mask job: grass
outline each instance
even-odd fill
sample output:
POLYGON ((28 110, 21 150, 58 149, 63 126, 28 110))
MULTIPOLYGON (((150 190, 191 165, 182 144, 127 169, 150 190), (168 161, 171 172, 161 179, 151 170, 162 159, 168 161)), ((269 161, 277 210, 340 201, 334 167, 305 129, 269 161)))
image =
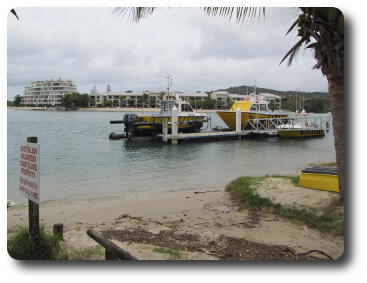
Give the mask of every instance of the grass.
POLYGON ((59 259, 58 257, 61 253, 60 243, 62 240, 61 238, 45 231, 44 227, 41 227, 39 235, 32 239, 27 228, 23 228, 14 235, 8 239, 7 244, 8 252, 11 257, 18 260, 42 260, 59 259))
POLYGON ((97 245, 95 246, 89 247, 82 250, 76 250, 72 249, 68 251, 68 259, 71 260, 90 260, 98 258, 102 256, 104 256, 105 250, 101 245, 97 245))
POLYGON ((180 252, 176 249, 170 248, 156 247, 152 249, 154 250, 152 251, 163 254, 168 254, 170 260, 175 260, 182 259, 182 256, 180 252))
MULTIPOLYGON (((317 209, 309 207, 300 207, 283 205, 274 202, 268 198, 258 195, 256 189, 266 177, 241 177, 229 183, 226 187, 226 191, 230 192, 232 197, 237 203, 240 209, 246 208, 256 211, 260 211, 272 213, 278 216, 301 222, 312 228, 315 228, 321 231, 333 233, 338 235, 342 235, 344 231, 344 212, 338 205, 339 202, 337 198, 327 206, 321 209, 317 209)), ((294 185, 298 183, 297 177, 281 176, 271 176, 271 177, 291 179, 294 185)))

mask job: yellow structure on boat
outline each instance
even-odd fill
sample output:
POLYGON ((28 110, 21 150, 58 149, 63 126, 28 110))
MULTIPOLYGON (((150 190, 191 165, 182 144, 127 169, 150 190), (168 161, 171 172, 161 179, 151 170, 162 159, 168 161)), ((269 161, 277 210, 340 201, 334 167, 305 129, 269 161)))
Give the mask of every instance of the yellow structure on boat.
POLYGON ((261 119, 270 118, 287 118, 288 114, 278 111, 270 111, 268 107, 268 101, 259 100, 245 100, 243 101, 239 101, 235 102, 229 110, 216 111, 217 115, 222 119, 227 126, 233 130, 237 129, 236 128, 236 111, 239 110, 241 111, 241 129, 243 129, 249 119, 253 119, 257 118, 261 119))
POLYGON ((300 176, 298 185, 302 187, 314 189, 324 190, 328 191, 339 192, 339 186, 338 175, 335 167, 311 167, 303 170, 300 176))

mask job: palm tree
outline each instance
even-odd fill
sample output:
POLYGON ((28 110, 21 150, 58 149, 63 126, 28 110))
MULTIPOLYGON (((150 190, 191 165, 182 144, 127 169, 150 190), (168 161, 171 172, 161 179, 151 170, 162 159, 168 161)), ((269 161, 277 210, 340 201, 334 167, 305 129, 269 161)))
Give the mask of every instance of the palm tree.
POLYGON ((334 143, 336 154, 336 161, 339 179, 341 202, 344 203, 344 190, 345 186, 344 169, 345 154, 344 143, 344 18, 342 12, 335 8, 299 8, 301 12, 298 18, 289 29, 287 34, 297 26, 300 39, 288 52, 283 59, 282 62, 288 57, 288 65, 292 64, 293 60, 302 46, 313 51, 316 62, 314 68, 319 69, 326 77, 328 81, 328 87, 330 100, 333 125, 334 139, 334 143))
MULTIPOLYGON (((300 49, 302 47, 313 50, 316 63, 314 68, 319 69, 326 77, 328 81, 328 87, 331 104, 331 110, 333 122, 334 143, 336 154, 336 161, 339 178, 340 194, 342 204, 344 201, 344 187, 345 183, 344 174, 344 110, 344 18, 342 12, 335 8, 307 8, 299 7, 300 13, 296 21, 292 24, 287 33, 296 28, 298 28, 299 41, 290 49, 281 62, 288 58, 288 65, 291 65, 300 49)), ((235 21, 241 25, 252 22, 257 18, 265 15, 265 8, 241 7, 206 7, 202 10, 209 16, 222 16, 235 21)), ((143 18, 153 14, 156 9, 155 7, 137 7, 133 8, 115 8, 113 12, 122 17, 127 16, 137 22, 143 18)))

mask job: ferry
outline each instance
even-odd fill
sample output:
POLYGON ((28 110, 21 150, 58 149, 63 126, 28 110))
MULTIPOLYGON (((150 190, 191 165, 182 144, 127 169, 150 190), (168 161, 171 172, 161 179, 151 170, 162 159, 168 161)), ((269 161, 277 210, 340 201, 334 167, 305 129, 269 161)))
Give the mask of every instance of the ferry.
POLYGON ((227 110, 216 111, 217 114, 231 130, 236 130, 236 111, 239 110, 241 111, 241 129, 247 129, 251 126, 246 125, 249 119, 253 119, 257 118, 259 119, 274 118, 288 118, 288 114, 283 111, 277 110, 278 111, 269 110, 268 106, 269 102, 262 99, 262 97, 258 95, 254 96, 250 96, 250 99, 248 100, 234 102, 231 108, 227 110))
POLYGON ((162 134, 163 124, 165 118, 168 122, 168 133, 170 133, 172 127, 170 123, 172 120, 172 111, 175 106, 178 111, 178 132, 185 133, 195 133, 199 132, 207 118, 205 113, 198 113, 194 111, 191 105, 186 101, 181 99, 178 94, 166 93, 162 99, 159 113, 150 115, 139 115, 131 113, 124 114, 123 120, 110 121, 111 124, 116 124, 120 123, 124 124, 124 134, 120 134, 110 133, 110 139, 128 138, 135 137, 153 137, 162 134))

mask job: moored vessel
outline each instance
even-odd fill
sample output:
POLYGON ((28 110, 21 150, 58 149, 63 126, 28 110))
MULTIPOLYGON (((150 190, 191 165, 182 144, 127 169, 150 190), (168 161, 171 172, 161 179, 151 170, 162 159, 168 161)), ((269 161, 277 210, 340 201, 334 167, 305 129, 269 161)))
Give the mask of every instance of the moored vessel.
POLYGON ((262 97, 258 95, 251 95, 248 100, 238 101, 233 103, 232 107, 228 110, 224 110, 216 111, 217 114, 231 130, 236 130, 236 111, 241 111, 241 129, 246 129, 250 127, 247 123, 250 119, 256 119, 279 118, 288 118, 288 114, 283 111, 279 110, 270 110, 268 106, 269 102, 262 99, 262 97))
POLYGON ((168 133, 171 133, 172 124, 171 126, 173 110, 177 112, 178 120, 178 133, 195 133, 200 132, 200 130, 206 120, 206 114, 194 112, 193 108, 187 101, 183 100, 176 94, 167 93, 162 98, 160 111, 161 112, 149 115, 139 115, 131 113, 124 114, 123 120, 113 121, 109 122, 112 124, 116 124, 120 123, 124 124, 124 135, 111 133, 110 138, 111 139, 138 137, 154 137, 163 133, 163 124, 166 120, 168 124, 168 133))

